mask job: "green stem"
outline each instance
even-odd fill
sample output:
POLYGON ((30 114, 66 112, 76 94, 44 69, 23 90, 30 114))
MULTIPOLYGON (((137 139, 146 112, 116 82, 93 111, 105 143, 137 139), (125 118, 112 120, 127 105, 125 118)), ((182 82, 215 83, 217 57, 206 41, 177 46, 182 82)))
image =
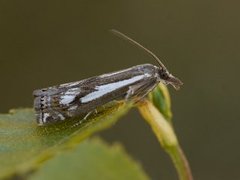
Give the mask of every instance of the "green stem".
POLYGON ((177 169, 178 175, 180 180, 193 180, 190 167, 184 153, 179 145, 173 147, 165 149, 167 153, 168 153, 172 160, 176 169, 177 169))
POLYGON ((178 173, 179 179, 180 180, 193 180, 192 176, 191 171, 186 158, 179 144, 173 128, 171 125, 158 110, 150 101, 146 100, 145 100, 140 103, 139 102, 138 108, 141 114, 147 122, 151 127, 153 131, 164 150, 168 153, 172 160, 178 173))

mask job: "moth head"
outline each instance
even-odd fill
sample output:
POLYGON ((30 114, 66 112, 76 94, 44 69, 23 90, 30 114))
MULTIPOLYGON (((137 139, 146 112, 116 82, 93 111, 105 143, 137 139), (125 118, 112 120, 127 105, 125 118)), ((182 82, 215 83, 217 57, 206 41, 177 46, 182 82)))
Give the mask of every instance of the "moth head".
POLYGON ((133 44, 142 49, 155 59, 159 66, 159 70, 158 74, 159 74, 160 81, 167 85, 167 84, 171 84, 177 91, 183 83, 177 78, 170 74, 167 69, 161 61, 153 52, 146 48, 142 45, 129 37, 126 35, 114 29, 112 29, 111 32, 116 35, 128 41, 133 44))
POLYGON ((180 86, 183 85, 182 81, 176 77, 175 77, 171 74, 170 74, 166 68, 161 68, 159 69, 159 73, 160 81, 162 82, 166 85, 170 84, 171 85, 177 90, 180 89, 180 86))

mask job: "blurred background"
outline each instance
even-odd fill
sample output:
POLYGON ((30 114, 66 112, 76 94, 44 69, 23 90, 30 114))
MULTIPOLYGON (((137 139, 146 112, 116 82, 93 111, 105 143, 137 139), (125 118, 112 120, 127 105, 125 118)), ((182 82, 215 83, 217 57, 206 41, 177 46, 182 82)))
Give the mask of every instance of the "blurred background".
MULTIPOLYGON (((1 84, 0 97, 0 113, 6 113, 10 108, 23 107, 32 107, 32 91, 35 89, 77 80, 145 63, 156 63, 142 51, 128 43, 115 37, 107 31, 112 28, 118 29, 138 41, 158 55, 171 72, 183 81, 184 85, 179 92, 170 87, 175 128, 181 144, 189 160, 195 180, 240 179, 240 116, 239 111, 240 91, 239 74, 240 60, 240 13, 238 1, 209 0, 197 1, 187 0, 183 1, 135 0, 109 1, 88 1, 84 0, 78 1, 37 1, 1 0, 0 5, 0 80, 1 84)), ((151 178, 173 180, 177 179, 177 175, 169 158, 161 148, 151 130, 136 110, 132 110, 112 128, 99 134, 109 142, 121 142, 129 154, 140 163, 151 178)))

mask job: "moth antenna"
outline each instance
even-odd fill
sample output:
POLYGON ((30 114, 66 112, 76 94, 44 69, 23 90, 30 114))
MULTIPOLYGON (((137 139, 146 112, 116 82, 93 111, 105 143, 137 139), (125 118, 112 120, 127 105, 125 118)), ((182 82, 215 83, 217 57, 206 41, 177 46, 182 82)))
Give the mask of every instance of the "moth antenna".
POLYGON ((163 69, 167 69, 166 68, 159 58, 151 51, 150 50, 146 48, 142 45, 129 37, 126 35, 122 33, 117 30, 113 29, 111 29, 110 32, 111 32, 115 35, 126 40, 136 46, 148 53, 150 55, 156 60, 160 67, 162 67, 163 69))

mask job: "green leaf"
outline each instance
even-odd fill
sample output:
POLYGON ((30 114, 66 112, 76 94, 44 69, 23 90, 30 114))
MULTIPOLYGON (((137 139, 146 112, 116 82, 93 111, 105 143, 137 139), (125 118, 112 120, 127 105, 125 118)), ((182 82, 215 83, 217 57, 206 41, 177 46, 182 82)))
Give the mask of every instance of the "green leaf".
POLYGON ((53 156, 57 153, 76 146, 79 142, 95 132, 102 130, 112 125, 133 106, 132 105, 121 103, 115 103, 100 108, 97 115, 93 113, 87 120, 81 121, 81 124, 77 124, 78 120, 67 121, 63 123, 45 127, 41 127, 37 126, 33 110, 31 109, 25 109, 11 110, 9 114, 0 114, 0 179, 14 177, 20 177, 31 172, 39 166, 45 161, 53 156))
POLYGON ((92 180, 123 180, 127 179, 132 180, 145 180, 149 179, 144 172, 140 166, 136 163, 124 152, 122 147, 118 143, 110 147, 98 139, 84 141, 76 147, 77 148, 68 152, 62 153, 56 156, 52 159, 45 163, 43 167, 29 178, 31 180, 39 180, 54 179, 63 180, 67 179, 69 180, 73 179, 92 180))

